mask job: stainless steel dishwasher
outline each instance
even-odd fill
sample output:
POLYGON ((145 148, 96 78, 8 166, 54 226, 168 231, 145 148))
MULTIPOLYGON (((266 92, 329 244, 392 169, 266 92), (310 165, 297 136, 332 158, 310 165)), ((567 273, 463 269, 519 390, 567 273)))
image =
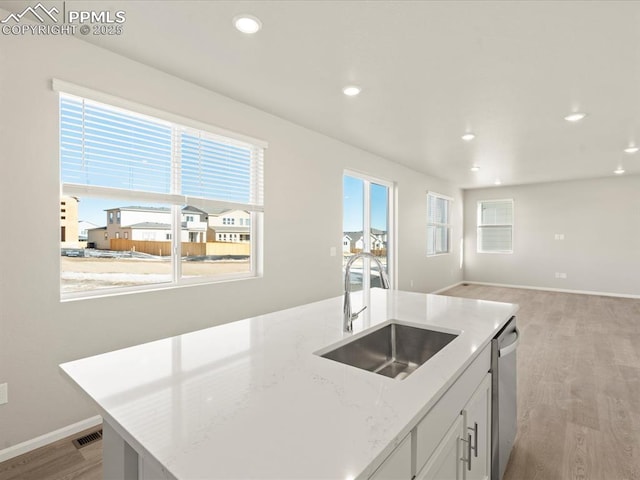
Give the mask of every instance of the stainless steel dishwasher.
POLYGON ((520 334, 516 325, 516 318, 512 317, 492 340, 492 358, 491 362, 492 382, 492 406, 491 410, 492 426, 492 457, 491 480, 502 480, 515 439, 517 428, 517 397, 516 393, 517 377, 516 354, 520 334))

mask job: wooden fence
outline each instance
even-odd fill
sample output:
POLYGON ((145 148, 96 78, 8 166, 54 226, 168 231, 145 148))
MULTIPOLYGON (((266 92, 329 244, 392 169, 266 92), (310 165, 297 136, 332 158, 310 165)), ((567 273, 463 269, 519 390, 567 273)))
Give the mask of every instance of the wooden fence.
MULTIPOLYGON (((385 248, 383 249, 375 249, 371 250, 371 252, 374 256, 379 257, 386 257, 387 255, 387 249, 385 248)), ((356 254, 362 252, 362 249, 352 248, 350 250, 352 254, 356 254)))
MULTIPOLYGON (((201 243, 191 242, 182 242, 181 246, 182 256, 226 255, 250 256, 250 243, 212 242, 201 243)), ((170 241, 145 241, 125 239, 110 239, 110 249, 116 251, 133 251, 158 256, 166 256, 170 255, 172 245, 170 241)))

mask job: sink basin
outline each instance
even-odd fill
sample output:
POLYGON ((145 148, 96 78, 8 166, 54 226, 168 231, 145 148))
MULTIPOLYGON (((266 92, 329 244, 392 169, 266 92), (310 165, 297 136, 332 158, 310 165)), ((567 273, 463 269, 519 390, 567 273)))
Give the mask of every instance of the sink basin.
POLYGON ((396 379, 404 379, 459 335, 391 322, 384 326, 325 353, 319 356, 396 379))

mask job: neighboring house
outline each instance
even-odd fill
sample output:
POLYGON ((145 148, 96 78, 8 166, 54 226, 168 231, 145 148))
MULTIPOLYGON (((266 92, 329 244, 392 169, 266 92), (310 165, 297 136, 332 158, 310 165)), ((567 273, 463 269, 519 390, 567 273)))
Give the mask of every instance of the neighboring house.
POLYGON ((91 222, 80 220, 78 223, 78 232, 79 230, 78 237, 79 241, 84 242, 88 241, 88 231, 92 229, 98 228, 98 225, 94 224, 91 222))
POLYGON ((342 248, 343 254, 348 253, 346 254, 351 253, 352 238, 348 235, 346 233, 343 237, 342 248))
POLYGON ((90 229, 87 232, 87 248, 94 248, 104 250, 110 249, 110 243, 108 237, 107 230, 107 226, 90 229))
MULTIPOLYGON (((362 251, 364 248, 364 241, 363 232, 345 232, 343 238, 343 253, 354 253, 362 251)), ((386 231, 373 228, 372 227, 370 235, 370 246, 371 250, 383 250, 387 248, 388 235, 386 231)))
POLYGON ((76 197, 66 196, 60 196, 60 234, 61 248, 79 248, 78 205, 79 201, 76 197))
POLYGON ((116 238, 120 238, 141 241, 155 241, 159 242, 170 241, 172 237, 172 232, 171 225, 167 223, 149 222, 142 222, 124 227, 117 234, 116 238))
MULTIPOLYGON (((162 242, 171 241, 172 237, 171 220, 171 212, 169 208, 163 207, 153 207, 125 206, 106 210, 106 227, 87 228, 87 240, 90 246, 100 249, 111 249, 111 239, 121 239, 137 241, 147 241, 162 242)), ((223 209, 207 212, 192 206, 185 206, 181 212, 181 242, 203 243, 214 242, 250 243, 251 216, 249 212, 243 210, 223 209)))
POLYGON ((249 211, 228 209, 207 210, 208 218, 207 242, 222 242, 245 243, 250 242, 251 216, 249 211))
POLYGON ((182 210, 182 242, 203 243, 207 242, 207 235, 208 223, 207 225, 208 214, 204 211, 192 206, 185 206, 182 210))
MULTIPOLYGON (((171 222, 171 210, 166 207, 150 207, 126 206, 106 210, 107 217, 106 240, 117 239, 124 239, 148 241, 170 241, 172 237, 171 222)), ((206 212, 186 205, 181 212, 181 242, 189 242, 202 243, 206 242, 207 224, 206 220, 207 216, 206 212)))

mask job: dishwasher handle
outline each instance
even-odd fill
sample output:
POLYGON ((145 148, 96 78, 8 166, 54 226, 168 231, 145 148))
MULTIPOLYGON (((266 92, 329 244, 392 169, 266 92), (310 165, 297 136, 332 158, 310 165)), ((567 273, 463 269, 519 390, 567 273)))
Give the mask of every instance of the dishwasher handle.
POLYGON ((514 341, 505 347, 498 350, 498 355, 499 357, 503 357, 508 355, 512 353, 516 350, 519 343, 520 332, 519 331, 518 327, 516 326, 514 331, 515 335, 515 337, 514 341))

